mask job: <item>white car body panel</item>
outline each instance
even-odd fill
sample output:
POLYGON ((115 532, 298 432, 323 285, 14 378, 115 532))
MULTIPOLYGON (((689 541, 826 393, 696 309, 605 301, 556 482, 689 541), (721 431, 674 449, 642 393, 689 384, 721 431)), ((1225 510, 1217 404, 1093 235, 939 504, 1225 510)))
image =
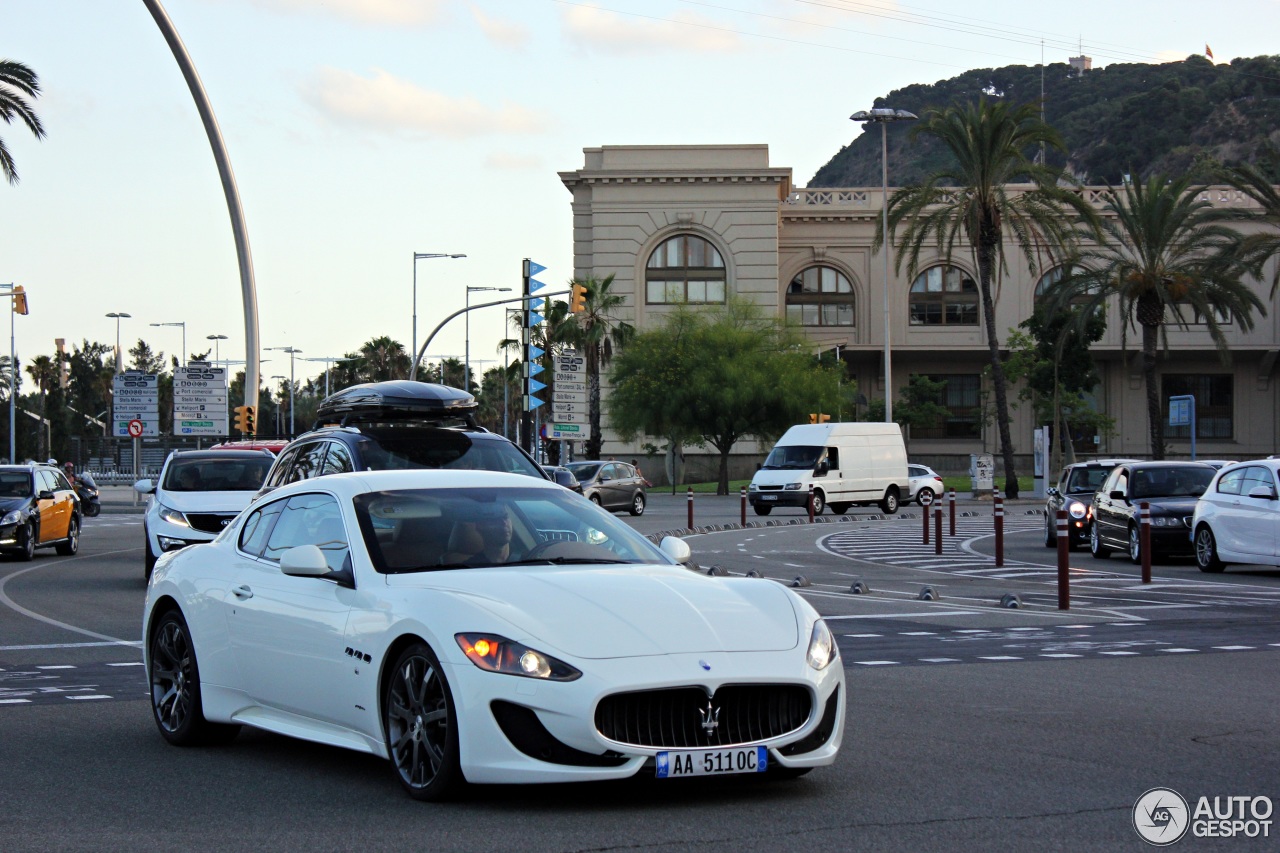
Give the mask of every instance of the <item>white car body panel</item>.
POLYGON ((1280 565, 1280 500, 1273 498, 1251 497, 1247 493, 1229 494, 1218 491, 1219 481, 1242 469, 1257 467, 1264 468, 1270 475, 1273 495, 1280 480, 1280 460, 1267 459, 1229 464, 1220 470, 1197 501, 1192 523, 1192 534, 1203 525, 1208 525, 1213 534, 1218 558, 1222 563, 1280 565))
POLYGON ((185 616, 200 665, 204 715, 211 721, 241 723, 274 732, 387 757, 380 710, 381 678, 406 637, 421 638, 437 654, 455 700, 461 767, 467 781, 482 783, 550 782, 624 778, 639 772, 658 749, 615 744, 595 728, 593 711, 600 698, 615 692, 697 686, 713 692, 722 685, 785 684, 802 686, 813 697, 809 719, 800 729, 761 743, 771 748, 769 762, 789 768, 832 764, 840 747, 847 699, 840 656, 820 671, 808 665, 805 654, 818 613, 795 592, 771 580, 704 576, 667 562, 655 548, 652 565, 528 566, 380 575, 365 551, 351 499, 362 492, 446 484, 453 488, 510 487, 564 492, 561 487, 517 475, 470 472, 393 471, 335 475, 281 487, 255 507, 307 492, 336 497, 348 536, 355 590, 324 578, 285 576, 276 564, 241 553, 236 546, 245 512, 214 543, 165 555, 157 565, 147 593, 145 637, 162 598, 176 601, 185 616), (563 683, 482 670, 468 659, 453 637, 459 632, 486 632, 531 646, 582 671, 581 678, 563 683), (628 757, 621 766, 580 766, 540 761, 518 750, 500 728, 489 706, 498 700, 530 708, 553 737, 577 750, 598 755, 612 749, 628 757), (828 700, 838 690, 836 726, 828 742, 809 752, 783 757, 776 748, 802 739, 820 725, 828 700))

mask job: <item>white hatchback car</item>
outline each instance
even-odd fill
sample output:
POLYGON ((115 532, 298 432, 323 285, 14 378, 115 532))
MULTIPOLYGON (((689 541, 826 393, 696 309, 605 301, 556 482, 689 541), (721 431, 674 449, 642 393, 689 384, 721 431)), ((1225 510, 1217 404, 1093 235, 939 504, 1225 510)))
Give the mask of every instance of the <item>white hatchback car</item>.
POLYGON ((1221 469, 1197 501, 1192 522, 1192 533, 1197 564, 1202 572, 1219 573, 1229 564, 1280 565, 1280 492, 1276 489, 1280 478, 1280 458, 1228 464, 1221 469))
POLYGON ((273 491, 232 522, 212 544, 165 554, 154 568, 145 603, 144 648, 154 718, 162 736, 174 745, 227 740, 243 725, 388 758, 405 790, 416 799, 441 799, 464 783, 534 783, 755 773, 786 779, 835 761, 844 731, 845 678, 834 636, 814 608, 793 590, 768 580, 704 575, 682 567, 690 547, 672 536, 655 545, 605 511, 555 483, 518 474, 451 470, 348 472, 292 483, 273 491))
POLYGON ((943 479, 930 467, 910 462, 908 466, 909 484, 909 494, 906 500, 910 502, 920 503, 920 495, 925 490, 931 490, 934 504, 945 493, 945 487, 943 479))
POLYGON ((160 554, 194 544, 212 541, 231 520, 253 500, 274 460, 274 456, 267 450, 220 450, 180 451, 170 454, 157 480, 143 479, 134 484, 135 491, 153 496, 144 518, 144 577, 149 578, 160 554))

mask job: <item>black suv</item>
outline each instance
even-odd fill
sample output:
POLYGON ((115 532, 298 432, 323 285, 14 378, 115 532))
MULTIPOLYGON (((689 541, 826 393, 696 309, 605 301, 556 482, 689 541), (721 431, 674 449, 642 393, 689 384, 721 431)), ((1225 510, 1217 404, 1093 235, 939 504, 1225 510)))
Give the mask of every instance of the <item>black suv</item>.
POLYGON ((354 471, 429 468, 499 471, 524 474, 541 479, 552 479, 528 454, 504 437, 479 427, 474 420, 475 398, 463 390, 441 385, 404 380, 396 380, 352 386, 334 394, 322 401, 313 429, 291 442, 280 453, 267 476, 259 497, 279 486, 317 476, 354 471))
POLYGON ((1045 547, 1056 547, 1056 512, 1062 508, 1068 512, 1068 544, 1071 549, 1088 542, 1092 517, 1093 494, 1102 486, 1110 472, 1118 465, 1137 461, 1130 459, 1104 459, 1071 463, 1064 467, 1057 481, 1057 486, 1047 489, 1046 510, 1045 547))

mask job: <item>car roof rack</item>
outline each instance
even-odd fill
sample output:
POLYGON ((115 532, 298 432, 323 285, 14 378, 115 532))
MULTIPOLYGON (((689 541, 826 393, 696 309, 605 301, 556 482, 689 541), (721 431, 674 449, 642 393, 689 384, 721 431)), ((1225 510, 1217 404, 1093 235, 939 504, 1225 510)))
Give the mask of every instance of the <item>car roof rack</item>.
POLYGON ((330 395, 319 406, 312 429, 318 429, 327 426, 346 426, 357 422, 399 420, 461 420, 471 427, 475 427, 474 413, 479 406, 474 396, 463 390, 444 385, 406 380, 391 380, 352 386, 330 395))

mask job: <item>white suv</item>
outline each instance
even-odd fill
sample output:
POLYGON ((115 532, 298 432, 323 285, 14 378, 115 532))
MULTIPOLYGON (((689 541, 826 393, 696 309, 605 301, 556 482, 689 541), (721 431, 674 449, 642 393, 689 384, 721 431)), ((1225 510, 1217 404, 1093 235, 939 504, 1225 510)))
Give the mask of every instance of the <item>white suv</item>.
POLYGON ((208 450, 174 452, 168 457, 157 480, 143 479, 133 485, 137 492, 152 495, 144 520, 144 573, 148 581, 159 555, 194 544, 212 541, 231 520, 253 500, 274 460, 273 454, 264 450, 208 450))

